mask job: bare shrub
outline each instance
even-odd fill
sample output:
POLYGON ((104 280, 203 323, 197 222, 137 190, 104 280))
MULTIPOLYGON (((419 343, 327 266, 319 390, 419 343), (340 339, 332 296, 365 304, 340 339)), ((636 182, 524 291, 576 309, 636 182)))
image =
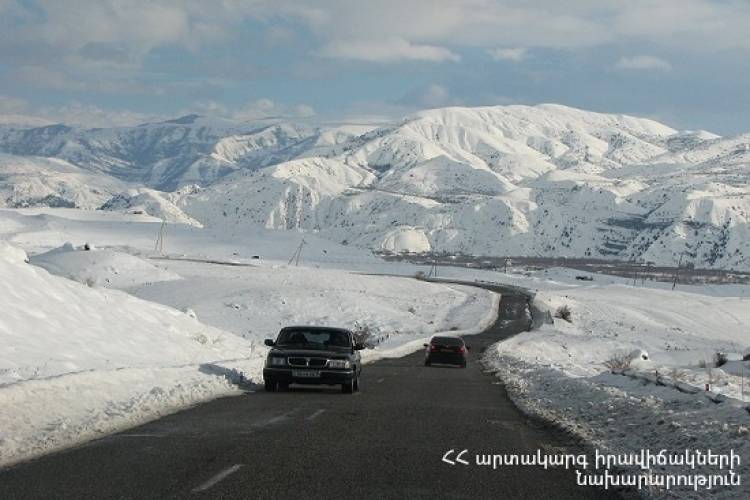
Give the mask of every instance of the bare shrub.
POLYGON ((726 353, 720 352, 716 352, 714 356, 714 363, 715 367, 720 367, 726 364, 728 360, 728 357, 726 353))
POLYGON ((686 374, 684 371, 677 368, 672 368, 669 373, 669 375, 670 379, 676 382, 683 382, 686 378, 686 374))
POLYGON ((568 305, 563 305, 558 307, 555 313, 555 317, 562 319, 572 324, 572 312, 568 305))
POLYGON ((611 372, 622 371, 630 368, 632 362, 632 358, 628 355, 623 353, 614 354, 614 355, 603 363, 605 367, 609 369, 611 372))
POLYGON ((354 336, 355 343, 364 345, 366 348, 371 349, 384 342, 390 337, 389 333, 382 332, 380 328, 359 322, 355 322, 352 332, 354 336))

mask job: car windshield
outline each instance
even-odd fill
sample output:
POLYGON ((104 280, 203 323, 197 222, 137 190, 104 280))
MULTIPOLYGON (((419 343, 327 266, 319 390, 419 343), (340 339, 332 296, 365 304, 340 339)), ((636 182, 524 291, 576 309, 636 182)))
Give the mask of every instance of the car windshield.
POLYGON ((277 341, 277 345, 302 346, 308 348, 351 348, 351 343, 348 334, 342 331, 330 330, 285 330, 280 333, 277 341))
POLYGON ((460 338, 452 337, 434 337, 431 342, 433 345, 454 346, 459 346, 463 344, 463 342, 460 338))

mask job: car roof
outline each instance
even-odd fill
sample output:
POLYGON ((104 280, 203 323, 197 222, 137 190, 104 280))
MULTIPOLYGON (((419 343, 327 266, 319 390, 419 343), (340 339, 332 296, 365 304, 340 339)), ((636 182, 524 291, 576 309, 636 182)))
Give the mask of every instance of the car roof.
POLYGON ((453 335, 434 335, 431 339, 431 340, 452 339, 459 340, 463 342, 463 338, 459 336, 453 335))
POLYGON ((351 331, 346 329, 337 327, 317 326, 309 326, 299 325, 297 326, 288 326, 281 329, 280 332, 293 331, 297 330, 312 331, 333 331, 349 334, 353 333, 351 331))

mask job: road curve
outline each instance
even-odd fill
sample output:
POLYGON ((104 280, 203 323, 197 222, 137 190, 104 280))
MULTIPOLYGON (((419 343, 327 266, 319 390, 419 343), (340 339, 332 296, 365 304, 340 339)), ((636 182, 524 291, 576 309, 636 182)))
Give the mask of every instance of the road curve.
POLYGON ((474 465, 450 465, 441 459, 448 450, 470 450, 464 457, 471 458, 477 453, 534 454, 539 449, 548 454, 579 451, 575 444, 559 433, 527 418, 517 410, 495 378, 483 373, 478 358, 489 345, 526 328, 525 297, 505 293, 501 301, 500 319, 482 334, 466 338, 472 349, 468 369, 422 366, 422 353, 373 363, 363 370, 361 393, 343 396, 338 389, 306 388, 277 393, 261 392, 216 400, 91 443, 0 471, 0 499, 28 499, 267 498, 281 499, 290 498, 466 498, 559 499, 616 498, 615 493, 577 487, 573 470, 532 467, 493 468, 474 465))

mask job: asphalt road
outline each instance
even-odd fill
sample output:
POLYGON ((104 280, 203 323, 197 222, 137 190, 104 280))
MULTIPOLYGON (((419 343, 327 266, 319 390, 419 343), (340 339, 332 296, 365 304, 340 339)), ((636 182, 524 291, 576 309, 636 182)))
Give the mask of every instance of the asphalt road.
POLYGON ((533 467, 489 467, 444 463, 441 458, 449 450, 470 450, 463 457, 472 460, 475 453, 535 454, 538 448, 547 453, 579 452, 570 439, 523 416, 512 404, 501 385, 482 370, 478 361, 481 351, 494 342, 525 328, 524 298, 503 295, 501 320, 481 335, 466 338, 472 349, 468 368, 424 367, 421 352, 402 358, 378 362, 364 367, 360 393, 345 396, 337 389, 302 388, 276 393, 258 392, 217 400, 73 449, 0 471, 0 499, 198 498, 400 498, 499 498, 560 499, 613 498, 615 494, 576 486, 574 471, 533 467))

